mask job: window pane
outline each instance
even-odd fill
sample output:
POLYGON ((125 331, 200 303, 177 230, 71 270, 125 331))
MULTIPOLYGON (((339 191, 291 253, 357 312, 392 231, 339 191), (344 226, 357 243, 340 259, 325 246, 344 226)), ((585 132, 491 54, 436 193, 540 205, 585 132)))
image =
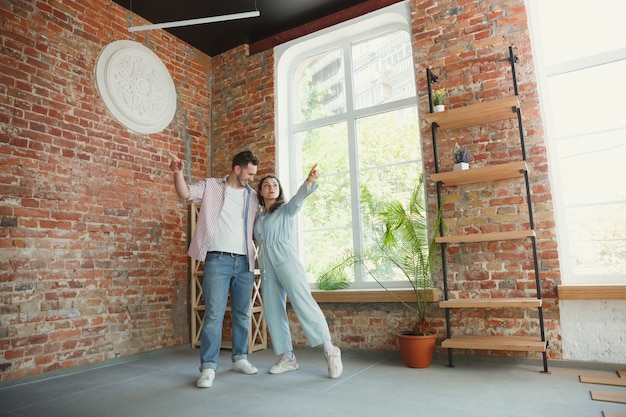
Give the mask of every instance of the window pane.
MULTIPOLYGON (((316 231, 302 232, 300 236, 303 242, 300 247, 305 249, 300 252, 305 256, 303 260, 307 274, 307 279, 309 283, 314 284, 319 276, 330 267, 331 263, 340 258, 342 254, 351 253, 352 249, 352 232, 351 228, 345 228, 341 229, 323 230, 316 231)), ((348 282, 354 282, 354 276, 350 271, 346 271, 348 275, 348 282)))
POLYGON ((570 247, 572 267, 573 271, 576 275, 589 276, 613 275, 613 279, 606 277, 605 282, 613 281, 619 283, 618 276, 623 276, 626 265, 626 223, 624 213, 626 213, 626 202, 598 206, 589 206, 569 208, 566 210, 567 226, 567 232, 570 239, 570 247))
POLYGON ((626 155, 626 144, 623 139, 626 130, 560 140, 557 147, 561 175, 564 179, 562 189, 565 212, 564 220, 569 238, 572 270, 575 275, 593 276, 623 274, 626 263, 626 187, 617 185, 611 178, 626 179, 626 166, 623 162, 623 155, 626 155))
POLYGON ((350 196, 350 180, 348 160, 349 155, 346 123, 342 122, 298 133, 294 136, 301 150, 295 154, 301 155, 302 182, 312 166, 317 163, 321 176, 318 190, 308 198, 301 211, 299 231, 304 264, 309 282, 314 283, 321 272, 327 268, 326 262, 329 258, 352 248, 352 212, 350 196))
MULTIPOLYGON (((396 200, 407 204, 411 194, 418 181, 422 170, 420 165, 416 163, 410 164, 380 168, 372 170, 366 170, 361 173, 361 187, 367 189, 371 199, 378 204, 396 200)), ((361 216, 371 224, 370 214, 367 207, 363 206, 361 216)))
POLYGON ((411 107, 357 119, 357 138, 361 169, 387 165, 391 163, 395 164, 410 161, 421 160, 421 150, 419 138, 419 124, 416 107, 411 107))
POLYGON ((415 82, 412 55, 409 35, 404 31, 395 31, 387 35, 352 45, 352 54, 354 73, 354 105, 356 109, 360 109, 415 96, 415 82))
POLYGON ((294 80, 297 87, 296 98, 298 105, 294 109, 294 118, 296 123, 315 120, 332 115, 344 113, 346 108, 345 94, 344 60, 341 48, 306 59, 296 69, 294 80))
POLYGON ((626 176, 626 166, 622 161, 626 151, 626 121, 623 116, 626 105, 626 81, 623 76, 626 71, 626 60, 549 77, 549 85, 555 136, 553 140, 559 176, 562 185, 559 191, 565 215, 560 218, 567 233, 569 254, 566 258, 574 280, 579 281, 583 279, 589 282, 592 276, 607 283, 623 273, 626 260, 626 187, 617 185, 626 176), (611 80, 610 92, 598 87, 597 80, 611 80))
MULTIPOLYGON (((562 188, 563 198, 566 207, 599 204, 621 201, 626 201, 626 186, 615 186, 619 184, 610 179, 618 179, 622 180, 626 178, 626 165, 623 160, 626 155, 626 129, 616 131, 559 140, 557 146, 560 171, 561 175, 564 179, 562 188)), ((626 216, 622 222, 626 224, 626 216)))
POLYGON ((357 119, 357 138, 361 187, 366 186, 376 201, 383 201, 394 200, 407 201, 422 171, 421 160, 421 149, 419 139, 417 109, 413 107, 357 119))
MULTIPOLYGON (((371 284, 378 284, 379 281, 384 282, 397 281, 408 284, 408 282, 402 271, 398 268, 388 259, 381 258, 379 259, 371 259, 367 261, 363 272, 364 282, 371 284)), ((380 242, 380 231, 376 231, 371 227, 363 229, 364 247, 366 251, 378 251, 378 242, 380 242)))
POLYGON ((626 105, 626 59, 614 63, 595 67, 551 77, 549 81, 549 92, 551 99, 551 108, 554 118, 555 134, 559 138, 584 134, 600 130, 605 131, 612 129, 626 127, 626 121, 624 117, 626 105), (610 80, 609 84, 598 83, 598 80, 610 80))
POLYGON ((301 173, 303 180, 316 162, 321 175, 328 175, 349 172, 349 162, 347 129, 346 122, 341 122, 297 133, 294 136, 295 142, 299 144, 295 157, 298 158, 296 166, 302 166, 301 173))
POLYGON ((549 53, 545 54, 546 64, 552 65, 626 47, 626 27, 623 23, 623 17, 626 13, 626 2, 622 0, 597 0, 593 2, 578 2, 574 8, 572 0, 543 0, 535 2, 538 9, 538 15, 547 18, 538 20, 541 33, 541 42, 549 53))
POLYGON ((346 227, 351 224, 351 215, 349 183, 348 150, 348 144, 345 123, 340 123, 298 133, 295 137, 302 145, 300 154, 302 159, 301 166, 301 179, 298 186, 304 181, 312 166, 316 163, 321 176, 318 190, 310 196, 301 211, 302 215, 301 229, 305 230, 325 228, 346 227))
MULTIPOLYGON (((359 172, 361 192, 361 216, 363 220, 362 237, 362 246, 365 251, 376 250, 381 237, 373 230, 372 224, 374 221, 368 200, 379 206, 383 203, 393 201, 408 202, 414 187, 417 183, 422 172, 419 136, 415 133, 418 131, 418 120, 416 107, 411 107, 357 119, 357 138, 359 159, 359 172)), ((405 277, 388 262, 368 263, 367 268, 372 274, 363 271, 362 277, 366 283, 374 283, 373 274, 377 279, 387 281, 405 281, 405 277)))

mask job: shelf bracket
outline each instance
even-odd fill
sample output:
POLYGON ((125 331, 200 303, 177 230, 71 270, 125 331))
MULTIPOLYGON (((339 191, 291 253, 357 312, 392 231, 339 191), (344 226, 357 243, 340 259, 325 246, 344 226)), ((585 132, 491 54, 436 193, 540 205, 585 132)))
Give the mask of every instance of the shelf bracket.
POLYGON ((426 71, 427 78, 428 94, 429 110, 432 114, 433 111, 432 92, 432 83, 437 82, 438 82, 438 76, 434 74, 430 71, 430 68, 427 68, 426 71))

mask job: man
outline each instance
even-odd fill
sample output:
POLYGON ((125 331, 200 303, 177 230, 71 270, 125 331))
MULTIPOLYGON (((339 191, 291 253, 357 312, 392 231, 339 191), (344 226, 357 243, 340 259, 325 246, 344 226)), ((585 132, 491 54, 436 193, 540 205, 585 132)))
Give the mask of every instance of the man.
POLYGON ((254 278, 255 254, 252 237, 254 223, 258 210, 258 200, 255 191, 247 184, 255 177, 259 160, 251 151, 244 151, 234 156, 231 173, 224 178, 209 178, 187 185, 184 176, 185 163, 170 152, 171 161, 170 168, 174 174, 175 189, 179 197, 201 204, 195 230, 188 252, 189 256, 204 263, 202 287, 205 304, 205 314, 201 333, 200 364, 201 375, 197 381, 198 388, 211 388, 215 375, 222 336, 222 325, 230 288, 230 302, 232 313, 232 369, 245 374, 255 374, 259 371, 247 360, 251 300, 254 278))

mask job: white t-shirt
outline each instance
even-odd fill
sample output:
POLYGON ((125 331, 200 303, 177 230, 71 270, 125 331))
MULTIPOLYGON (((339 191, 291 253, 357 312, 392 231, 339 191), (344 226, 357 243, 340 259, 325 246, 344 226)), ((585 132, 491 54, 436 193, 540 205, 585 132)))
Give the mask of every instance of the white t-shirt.
POLYGON ((216 251, 233 253, 242 255, 246 253, 244 225, 245 219, 245 215, 244 188, 236 189, 226 186, 226 194, 223 207, 221 211, 215 232, 209 247, 209 251, 216 251))

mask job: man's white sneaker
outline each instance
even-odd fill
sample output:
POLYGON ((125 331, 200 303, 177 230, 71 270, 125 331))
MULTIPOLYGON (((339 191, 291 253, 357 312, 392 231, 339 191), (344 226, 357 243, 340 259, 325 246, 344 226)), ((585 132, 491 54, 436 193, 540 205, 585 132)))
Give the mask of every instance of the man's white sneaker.
POLYGON ((339 348, 335 346, 335 350, 331 352, 325 352, 325 355, 328 367, 328 373, 330 378, 338 378, 342 374, 343 368, 341 357, 341 352, 339 348))
POLYGON ((290 359, 283 356, 269 369, 269 374, 280 374, 285 372, 294 371, 300 368, 296 360, 295 356, 290 359))
POLYGON ((207 368, 209 369, 203 369, 202 372, 201 376, 198 378, 197 383, 197 387, 202 388, 208 388, 212 386, 214 378, 215 378, 215 370, 213 369, 207 368))
POLYGON ((249 375, 256 374, 258 373, 258 369, 251 364, 247 359, 241 359, 234 362, 233 361, 232 369, 235 371, 243 373, 249 375))

